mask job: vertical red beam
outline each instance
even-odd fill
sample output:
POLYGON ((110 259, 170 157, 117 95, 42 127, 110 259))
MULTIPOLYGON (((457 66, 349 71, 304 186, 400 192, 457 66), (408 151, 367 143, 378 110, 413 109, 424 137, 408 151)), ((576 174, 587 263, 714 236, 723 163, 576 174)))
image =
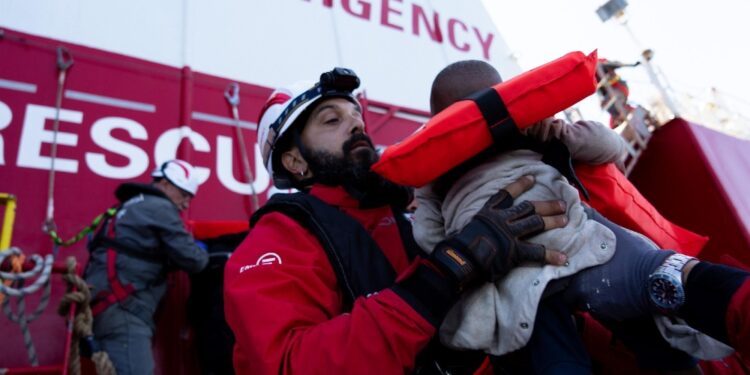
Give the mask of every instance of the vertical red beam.
MULTIPOLYGON (((193 93, 194 79, 192 69, 188 66, 184 66, 181 72, 180 109, 179 125, 191 127, 191 115, 193 103, 193 93)), ((191 156, 191 148, 185 145, 186 142, 181 142, 178 151, 177 157, 184 160, 192 163, 191 156)))

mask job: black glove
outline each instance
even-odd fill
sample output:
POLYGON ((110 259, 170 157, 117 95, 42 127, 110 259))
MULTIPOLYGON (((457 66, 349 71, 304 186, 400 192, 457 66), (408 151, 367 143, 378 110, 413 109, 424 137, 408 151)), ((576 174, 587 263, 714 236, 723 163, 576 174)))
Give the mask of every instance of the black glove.
POLYGON ((541 232, 544 228, 544 222, 541 216, 535 213, 535 209, 532 203, 527 201, 512 207, 513 197, 505 190, 501 190, 488 200, 482 208, 466 226, 457 234, 439 243, 435 248, 429 259, 455 280, 460 290, 480 280, 495 281, 506 275, 513 268, 524 261, 545 262, 545 248, 541 245, 522 242, 520 238, 541 232))
MULTIPOLYGON (((535 206, 530 202, 524 202, 512 208, 513 198, 504 188, 490 198, 483 207, 459 233, 439 243, 428 259, 424 260, 411 275, 395 285, 393 290, 437 328, 465 288, 483 280, 494 281, 506 275, 512 268, 525 261, 545 262, 545 247, 520 241, 522 237, 541 232, 545 226, 544 219, 539 214, 535 214, 535 206)), ((561 222, 553 225, 561 226, 565 224, 561 222)))

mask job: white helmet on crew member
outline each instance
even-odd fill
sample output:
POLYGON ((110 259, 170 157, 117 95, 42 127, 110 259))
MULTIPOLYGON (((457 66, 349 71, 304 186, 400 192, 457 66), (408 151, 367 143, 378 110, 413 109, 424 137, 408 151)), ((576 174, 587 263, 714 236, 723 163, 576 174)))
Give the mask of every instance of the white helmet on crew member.
POLYGON ((262 109, 259 117, 257 142, 263 158, 263 162, 268 172, 272 176, 275 186, 280 189, 286 189, 292 187, 288 174, 282 166, 274 165, 273 151, 281 138, 291 129, 304 124, 312 108, 323 99, 335 97, 345 98, 359 105, 353 94, 354 90, 359 87, 360 80, 352 70, 343 68, 335 68, 331 71, 321 74, 320 81, 316 83, 306 82, 298 82, 286 88, 279 88, 272 93, 262 109))
POLYGON ((187 162, 179 159, 174 159, 164 162, 151 173, 152 178, 163 178, 177 187, 195 196, 198 190, 199 183, 193 166, 187 162))

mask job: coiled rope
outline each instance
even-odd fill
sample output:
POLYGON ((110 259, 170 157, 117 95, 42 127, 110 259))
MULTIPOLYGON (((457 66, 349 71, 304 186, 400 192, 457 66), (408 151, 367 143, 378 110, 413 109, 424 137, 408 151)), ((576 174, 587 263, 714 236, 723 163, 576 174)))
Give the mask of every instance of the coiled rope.
MULTIPOLYGON (((32 270, 25 272, 0 272, 0 279, 11 282, 10 286, 0 282, 0 292, 6 295, 17 299, 16 306, 17 313, 13 312, 10 305, 10 298, 5 298, 2 303, 3 311, 8 319, 18 324, 22 332, 30 363, 33 367, 39 365, 37 356, 28 325, 39 317, 46 307, 49 301, 51 287, 50 276, 52 270, 53 256, 48 254, 44 259, 38 255, 34 254, 29 257, 35 265, 32 270), (33 314, 27 315, 25 297, 38 290, 44 285, 44 292, 33 314), (24 287, 26 281, 37 277, 31 285, 24 287)), ((16 247, 12 247, 0 254, 0 265, 9 256, 22 256, 21 250, 16 247)))
MULTIPOLYGON (((69 373, 73 375, 81 375, 80 354, 80 347, 79 345, 81 340, 91 340, 93 333, 92 327, 93 321, 93 316, 90 307, 91 292, 89 287, 83 279, 76 273, 76 261, 74 257, 68 257, 66 260, 66 272, 63 276, 63 280, 67 283, 67 290, 65 294, 62 298, 58 310, 58 314, 62 316, 67 316, 71 308, 74 308, 74 303, 77 307, 73 322, 71 346, 68 359, 69 367, 69 373)), ((95 366, 97 375, 116 375, 116 371, 107 353, 101 349, 91 354, 91 359, 95 366)))

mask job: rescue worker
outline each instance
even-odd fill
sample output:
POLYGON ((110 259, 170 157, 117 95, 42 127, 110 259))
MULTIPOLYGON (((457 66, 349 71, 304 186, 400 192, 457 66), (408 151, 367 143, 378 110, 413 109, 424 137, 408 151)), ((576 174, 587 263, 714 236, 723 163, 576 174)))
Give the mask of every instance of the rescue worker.
POLYGON ((251 232, 229 260, 225 272, 225 308, 227 320, 237 339, 234 352, 235 370, 241 374, 302 374, 309 373, 346 374, 450 373, 455 374, 484 373, 491 371, 484 354, 476 352, 452 352, 432 340, 445 314, 462 294, 479 283, 503 277, 510 269, 525 261, 563 265, 567 259, 561 253, 522 241, 526 236, 565 225, 564 205, 557 201, 521 203, 518 209, 509 209, 514 198, 534 184, 528 176, 499 191, 465 228, 437 245, 431 256, 424 258, 414 240, 403 210, 412 200, 409 189, 391 184, 368 170, 379 157, 365 131, 361 106, 351 93, 359 84, 359 78, 349 69, 338 68, 322 74, 319 83, 298 84, 273 92, 260 114, 258 141, 265 165, 279 189, 295 187, 302 193, 274 195, 251 219, 251 232))
POLYGON ((616 72, 616 69, 624 67, 634 67, 640 64, 640 61, 633 64, 626 64, 601 58, 599 60, 599 67, 596 74, 597 81, 606 80, 610 86, 611 91, 602 86, 597 90, 601 98, 600 104, 603 109, 606 107, 606 111, 610 114, 610 128, 616 128, 622 121, 626 120, 627 116, 634 108, 628 103, 629 89, 627 82, 616 72), (610 103, 611 99, 615 101, 610 103))
POLYGON ((154 362, 151 347, 151 340, 155 330, 154 313, 167 288, 166 277, 169 271, 180 269, 193 273, 202 270, 208 262, 208 254, 196 245, 192 237, 186 230, 180 216, 180 211, 187 209, 198 189, 198 183, 193 167, 187 162, 175 159, 167 161, 153 171, 151 184, 125 183, 116 188, 115 194, 120 203, 114 216, 105 221, 89 246, 91 253, 85 276, 87 283, 92 286, 92 311, 94 315, 93 331, 95 338, 101 349, 107 352, 119 375, 136 374, 153 374, 154 362))

